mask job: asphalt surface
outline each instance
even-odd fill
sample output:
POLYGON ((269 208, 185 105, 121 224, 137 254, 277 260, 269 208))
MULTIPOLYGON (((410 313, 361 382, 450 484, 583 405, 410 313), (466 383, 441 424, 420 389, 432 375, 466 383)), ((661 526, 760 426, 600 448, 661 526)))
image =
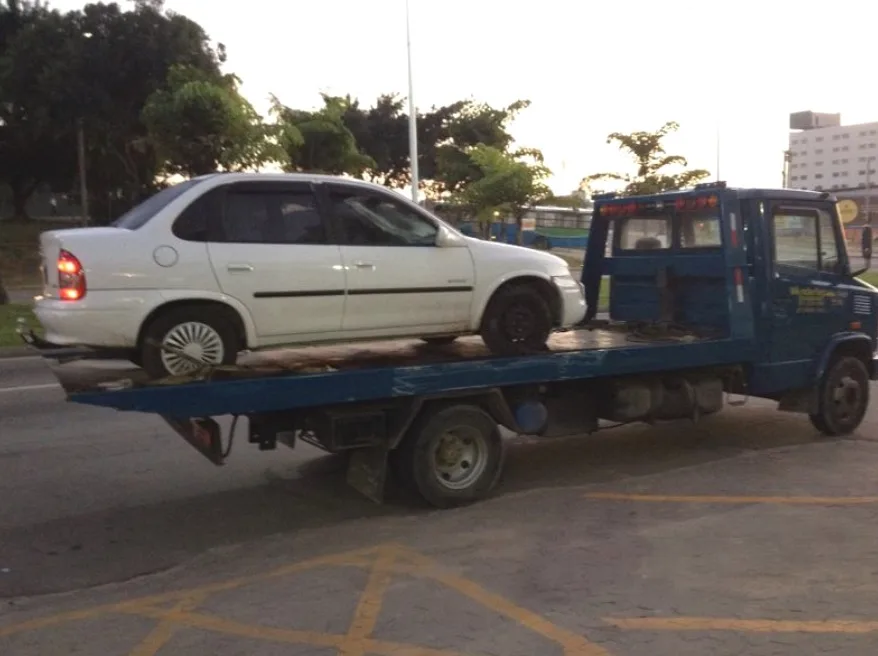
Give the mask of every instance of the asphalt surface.
POLYGON ((398 496, 378 507, 345 487, 340 461, 309 449, 260 452, 241 439, 227 466, 215 468, 154 418, 68 405, 40 360, 0 360, 0 654, 19 656, 69 654, 251 654, 413 654, 592 655, 875 654, 878 647, 878 430, 878 411, 873 410, 856 437, 840 440, 821 440, 802 417, 775 412, 772 404, 752 400, 692 427, 687 421, 656 427, 629 427, 584 438, 511 440, 505 478, 491 500, 463 509, 432 513, 398 496))

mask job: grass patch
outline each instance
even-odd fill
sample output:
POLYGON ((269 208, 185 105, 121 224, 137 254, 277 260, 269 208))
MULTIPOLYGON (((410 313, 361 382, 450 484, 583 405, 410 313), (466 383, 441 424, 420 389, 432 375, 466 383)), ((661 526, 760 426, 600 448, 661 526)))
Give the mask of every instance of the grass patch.
POLYGON ((9 304, 7 305, 0 305, 0 347, 6 347, 23 346, 24 344, 16 332, 17 322, 18 318, 23 317, 36 329, 39 325, 29 304, 9 304))
POLYGON ((874 286, 878 287, 878 271, 870 270, 856 277, 874 286))
POLYGON ((545 227, 537 227, 535 230, 536 233, 541 235, 559 237, 584 237, 589 234, 589 230, 582 228, 545 227))

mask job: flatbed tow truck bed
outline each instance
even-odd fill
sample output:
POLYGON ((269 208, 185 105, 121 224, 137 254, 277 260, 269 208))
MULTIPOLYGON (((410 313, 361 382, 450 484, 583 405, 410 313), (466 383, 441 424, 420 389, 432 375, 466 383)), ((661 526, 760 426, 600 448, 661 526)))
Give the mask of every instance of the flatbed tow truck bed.
POLYGON ((447 346, 432 346, 411 339, 265 351, 250 354, 234 367, 219 367, 206 371, 198 377, 146 382, 140 369, 125 370, 77 366, 76 362, 55 366, 55 372, 71 401, 126 411, 137 411, 176 417, 203 417, 284 411, 317 405, 338 404, 561 381, 582 380, 612 376, 697 367, 705 362, 731 364, 745 360, 750 341, 699 337, 688 331, 647 332, 624 325, 598 321, 596 325, 553 335, 546 353, 531 356, 503 358, 490 355, 479 338, 462 338, 447 346))

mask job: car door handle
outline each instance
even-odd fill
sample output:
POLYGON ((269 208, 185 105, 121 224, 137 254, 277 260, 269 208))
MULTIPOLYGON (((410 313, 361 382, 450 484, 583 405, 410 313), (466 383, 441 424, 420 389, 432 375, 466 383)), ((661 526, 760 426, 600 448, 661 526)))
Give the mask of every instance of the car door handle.
POLYGON ((354 264, 355 268, 360 269, 365 269, 374 270, 375 268, 374 264, 363 262, 355 262, 354 264))
POLYGON ((227 271, 231 273, 242 272, 251 272, 255 269, 252 265, 246 264, 228 264, 227 267, 227 271))

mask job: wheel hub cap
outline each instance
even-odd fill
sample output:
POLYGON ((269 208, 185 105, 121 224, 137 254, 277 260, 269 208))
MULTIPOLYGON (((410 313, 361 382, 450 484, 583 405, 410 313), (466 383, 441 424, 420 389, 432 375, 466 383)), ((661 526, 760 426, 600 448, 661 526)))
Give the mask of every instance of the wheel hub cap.
POLYGON ((448 431, 439 439, 433 454, 433 464, 437 479, 444 486, 449 489, 463 489, 469 486, 481 476, 487 465, 487 445, 481 433, 471 427, 460 427, 448 431))
POLYGON ((167 333, 162 344, 181 353, 163 350, 161 354, 161 358, 165 368, 171 375, 179 375, 194 371, 198 367, 189 358, 208 364, 218 364, 222 362, 225 354, 222 340, 219 334, 209 325, 195 321, 184 323, 176 326, 167 333))
POLYGON ((851 377, 846 376, 841 379, 833 392, 833 400, 837 416, 841 419, 847 419, 853 417, 859 408, 861 391, 858 383, 851 377))
POLYGON ((505 332, 510 339, 514 341, 524 340, 533 332, 535 324, 535 319, 533 314, 530 309, 522 306, 514 306, 506 312, 504 324, 505 332))

